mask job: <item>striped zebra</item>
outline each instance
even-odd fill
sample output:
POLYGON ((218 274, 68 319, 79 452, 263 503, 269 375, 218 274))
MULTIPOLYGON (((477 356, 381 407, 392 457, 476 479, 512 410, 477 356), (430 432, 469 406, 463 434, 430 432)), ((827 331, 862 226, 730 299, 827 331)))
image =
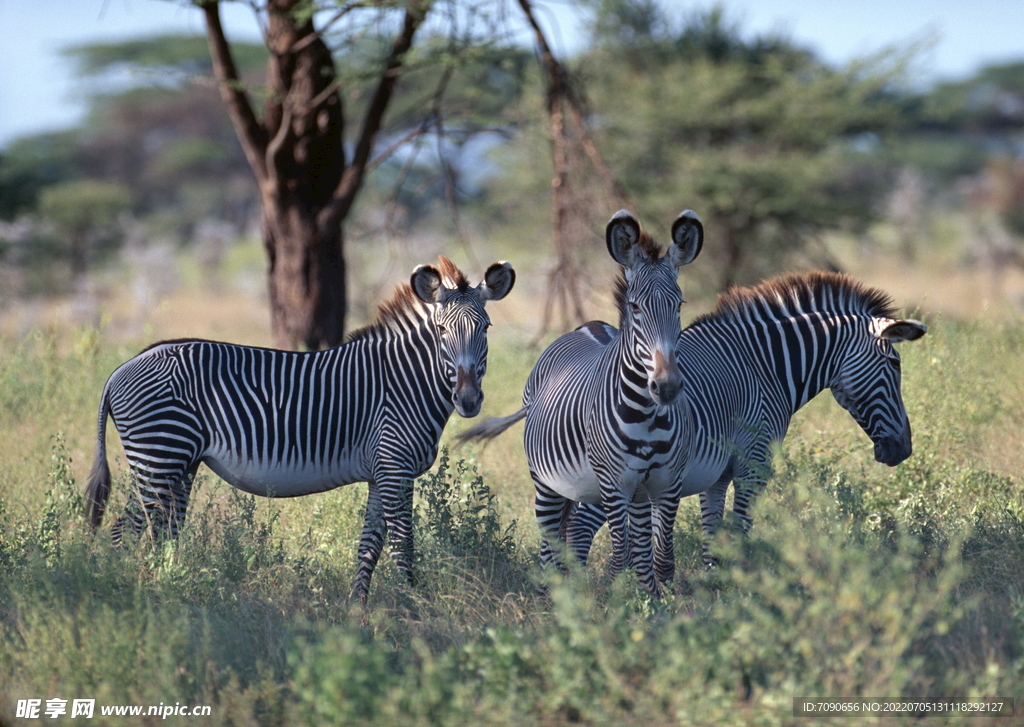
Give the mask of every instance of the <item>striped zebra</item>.
MULTIPOLYGON (((719 296, 715 310, 696 319, 682 334, 676 351, 679 364, 688 374, 688 386, 677 403, 692 412, 696 435, 679 446, 687 450, 687 468, 675 488, 680 497, 700 493, 704 537, 703 560, 706 566, 714 565, 708 546, 723 515, 727 487, 734 482, 734 512, 745 531, 752 525, 751 506, 769 477, 771 445, 784 439, 793 414, 826 387, 873 441, 876 461, 895 467, 912 453, 911 428, 902 398, 900 357, 892 344, 921 338, 928 329, 920 321, 898 318, 891 296, 836 273, 805 273, 776 278, 751 289, 735 288, 719 296)), ((568 516, 567 537, 574 553, 584 564, 594 535, 606 519, 600 508, 583 502, 568 516)), ((671 548, 671 532, 658 538, 663 547, 671 548)), ((671 550, 658 554, 663 562, 672 559, 671 550)), ((657 527, 659 502, 652 504, 657 527)), ((663 571, 658 578, 668 580, 672 571, 663 571)))
POLYGON ((672 224, 672 243, 663 257, 653 239, 641 230, 639 222, 626 211, 620 211, 607 223, 606 238, 609 254, 624 268, 615 292, 620 314, 621 334, 612 336, 604 323, 592 322, 557 339, 543 352, 526 382, 522 409, 509 417, 492 420, 461 435, 460 440, 491 438, 525 417, 525 449, 535 487, 535 513, 544 538, 540 557, 544 565, 559 561, 553 543, 565 539, 560 527, 573 500, 600 504, 608 512, 615 552, 613 574, 632 564, 642 585, 654 595, 661 591, 652 569, 650 507, 645 506, 649 498, 658 501, 677 479, 681 449, 673 446, 685 428, 684 418, 673 404, 683 383, 683 373, 674 354, 680 330, 680 307, 684 300, 677 282, 678 268, 696 258, 703 244, 703 228, 696 214, 686 210, 672 224))
POLYGON ((491 265, 480 285, 473 287, 455 265, 442 256, 437 266, 420 266, 379 309, 374 323, 351 333, 342 345, 325 351, 291 352, 199 340, 167 341, 153 345, 115 370, 105 385, 99 406, 97 453, 87 491, 87 516, 95 530, 102 521, 111 486, 105 443, 106 417, 111 416, 122 441, 134 484, 128 506, 112 527, 112 541, 118 546, 124 528, 175 538, 184 519, 194 476, 201 462, 230 484, 246 492, 267 497, 298 497, 361 481, 368 482, 366 516, 358 550, 358 567, 351 595, 364 601, 387 532, 396 565, 413 584, 412 481, 434 463, 442 431, 454 408, 463 417, 477 416, 483 399, 481 381, 486 369, 488 320, 484 303, 503 298, 515 284, 513 266, 503 262, 491 265))

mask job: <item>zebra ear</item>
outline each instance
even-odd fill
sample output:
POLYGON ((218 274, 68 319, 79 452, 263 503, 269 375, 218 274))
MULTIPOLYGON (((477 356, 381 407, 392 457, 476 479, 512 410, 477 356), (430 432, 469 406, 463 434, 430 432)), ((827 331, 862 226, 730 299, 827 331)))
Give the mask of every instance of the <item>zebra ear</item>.
POLYGON ((516 275, 511 263, 502 261, 492 264, 487 270, 482 283, 478 287, 484 300, 499 300, 505 297, 511 290, 516 280, 516 275))
POLYGON ((613 215, 606 228, 606 238, 608 249, 612 257, 620 264, 627 268, 631 268, 636 260, 635 247, 640 238, 641 232, 640 222, 624 208, 613 215))
POLYGON ((927 326, 923 323, 919 321, 910 319, 892 321, 877 334, 881 338, 889 341, 892 343, 917 340, 926 334, 927 330, 927 326))
POLYGON ((673 223, 671 232, 673 243, 669 248, 668 254, 670 261, 676 268, 690 263, 700 254, 703 244, 704 230, 698 215, 691 210, 686 210, 679 215, 673 223))
POLYGON ((434 267, 427 265, 420 265, 415 268, 410 280, 410 286, 418 298, 425 303, 431 304, 440 302, 442 287, 441 275, 434 267))

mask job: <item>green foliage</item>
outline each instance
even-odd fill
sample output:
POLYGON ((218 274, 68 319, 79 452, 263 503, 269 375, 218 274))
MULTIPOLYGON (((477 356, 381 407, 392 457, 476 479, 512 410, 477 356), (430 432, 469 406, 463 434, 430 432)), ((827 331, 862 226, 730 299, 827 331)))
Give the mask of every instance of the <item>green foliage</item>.
POLYGON ((691 15, 677 29, 656 3, 627 0, 606 0, 600 4, 595 27, 595 49, 585 57, 590 95, 601 116, 601 144, 628 188, 657 210, 657 218, 675 214, 681 201, 700 212, 716 245, 710 249, 720 273, 713 290, 733 282, 750 283, 811 256, 826 265, 829 261, 813 244, 822 230, 863 225, 875 215, 874 201, 887 183, 882 165, 856 148, 855 142, 869 132, 882 135, 901 122, 892 92, 901 78, 903 58, 886 54, 836 70, 788 42, 772 36, 745 38, 737 25, 729 24, 720 8, 691 15))
POLYGON ((18 139, 7 146, 0 155, 0 219, 11 220, 20 214, 35 209, 40 190, 45 187, 68 179, 77 173, 75 150, 80 141, 78 131, 45 134, 18 139))
POLYGON ((51 564, 59 555, 62 539, 62 529, 83 519, 85 511, 83 494, 77 486, 71 468, 71 460, 62 434, 57 433, 51 455, 50 488, 45 492, 44 509, 42 515, 37 524, 36 539, 44 558, 51 564))
POLYGON ((80 180, 59 183, 45 187, 40 194, 39 211, 43 219, 54 225, 63 244, 60 257, 69 260, 72 279, 78 278, 86 272, 92 259, 109 252, 121 242, 120 218, 131 207, 131 191, 121 183, 80 180))
POLYGON ((939 84, 918 95, 908 95, 904 102, 905 133, 887 140, 881 152, 889 163, 907 165, 919 171, 930 184, 933 198, 958 182, 966 204, 977 212, 995 211, 1007 229, 1017 235, 1024 233, 1024 176, 1018 160, 1021 142, 1024 137, 1024 63, 1018 61, 984 67, 967 79, 939 84))
MULTIPOLYGON (((84 78, 93 78, 120 71, 125 71, 150 79, 159 76, 165 85, 169 75, 183 80, 188 75, 210 72, 211 65, 207 40, 203 35, 166 34, 111 43, 85 44, 67 47, 61 52, 76 63, 78 75, 84 78)), ((232 51, 238 67, 242 73, 259 69, 266 64, 268 53, 263 44, 251 43, 232 43, 232 51)))
POLYGON ((1018 106, 1024 98, 1024 62, 1018 61, 1004 64, 985 66, 969 79, 939 84, 923 102, 923 120, 934 128, 990 133, 990 142, 1009 131, 1011 141, 1013 136, 1019 137, 1023 126, 1018 106))
POLYGON ((41 194, 39 208, 43 217, 52 221, 70 234, 82 234, 98 228, 108 228, 116 222, 118 215, 127 210, 131 202, 131 193, 124 185, 83 180, 62 183, 46 187, 41 194))
MULTIPOLYGON (((212 724, 283 723, 490 725, 614 724, 793 725, 792 698, 1024 698, 1024 502, 1018 482, 1021 326, 939 321, 922 341, 903 348, 904 393, 915 431, 915 455, 892 470, 873 462, 869 443, 834 403, 823 397, 801 411, 758 506, 750 535, 722 529, 714 547, 722 565, 711 573, 699 570, 700 527, 695 497, 684 501, 676 528, 680 576, 690 582, 658 603, 646 598, 626 577, 609 584, 598 556, 590 572, 551 577, 547 598, 536 591, 536 536, 525 493, 505 459, 477 468, 443 450, 436 467, 416 483, 417 587, 409 589, 383 556, 366 609, 348 601, 365 491, 357 486, 306 498, 271 501, 242 494, 201 473, 182 535, 177 542, 140 541, 115 552, 104 535, 88 536, 81 514, 80 483, 93 446, 95 398, 121 351, 105 352, 93 333, 64 342, 30 340, 0 352, 0 425, 17 434, 0 456, 0 719, 11 721, 17 699, 95 697, 98 704, 210 704, 212 724)), ((526 351, 493 347, 493 373, 521 381, 532 362, 526 351)), ((126 498, 123 466, 116 467, 112 515, 126 498)), ((844 725, 877 724, 871 717, 843 717, 844 725)), ((970 723, 951 715, 943 723, 970 723)))
POLYGON ((418 480, 416 490, 419 494, 418 522, 427 539, 420 551, 427 560, 448 555, 463 557, 486 555, 512 561, 517 557, 515 524, 504 527, 500 520, 495 496, 483 480, 465 460, 460 460, 452 466, 448 449, 443 446, 435 469, 418 480))

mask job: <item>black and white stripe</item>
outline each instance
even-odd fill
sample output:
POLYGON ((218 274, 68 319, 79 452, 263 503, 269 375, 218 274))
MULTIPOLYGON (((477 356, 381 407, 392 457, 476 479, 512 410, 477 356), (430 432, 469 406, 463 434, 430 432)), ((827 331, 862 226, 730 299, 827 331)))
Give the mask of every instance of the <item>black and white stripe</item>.
POLYGON ((412 582, 411 496, 413 479, 428 469, 436 457, 440 435, 453 409, 466 418, 478 414, 483 396, 480 386, 486 367, 488 319, 484 303, 504 297, 514 284, 515 273, 509 263, 492 264, 480 285, 472 288, 454 265, 442 257, 438 267, 422 266, 380 311, 376 323, 355 332, 338 348, 313 352, 292 352, 197 340, 167 341, 150 347, 114 371, 104 387, 99 410, 97 456, 88 490, 89 516, 95 528, 101 523, 111 484, 105 449, 106 420, 109 414, 120 434, 133 479, 133 499, 113 527, 113 541, 119 543, 123 527, 176 537, 185 516, 193 477, 202 462, 235 487, 260 496, 289 497, 305 495, 360 481, 369 482, 367 509, 353 594, 364 599, 387 531, 397 565, 412 582))
POLYGON ((674 442, 684 435, 685 419, 673 405, 684 378, 673 352, 680 332, 679 310, 683 300, 677 281, 679 267, 692 261, 700 252, 704 233, 698 217, 688 210, 678 217, 672 228, 673 241, 664 257, 633 216, 622 210, 610 220, 605 234, 611 256, 624 267, 617 293, 621 319, 621 334, 609 325, 594 321, 557 339, 542 353, 526 383, 521 411, 500 420, 492 420, 463 434, 462 439, 489 438, 525 417, 525 449, 535 487, 535 513, 545 539, 541 552, 544 565, 558 559, 552 543, 563 539, 565 516, 574 501, 598 503, 608 512, 615 551, 613 573, 633 564, 642 585, 654 594, 660 591, 652 566, 650 509, 646 501, 662 499, 675 481, 682 462, 674 442))
MULTIPOLYGON (((892 344, 921 338, 928 328, 921 322, 897 318, 891 299, 880 291, 863 286, 844 275, 827 272, 784 276, 752 289, 734 289, 720 296, 717 308, 684 330, 677 348, 678 365, 687 373, 687 384, 676 405, 693 413, 694 437, 679 445, 686 450, 687 466, 675 488, 680 497, 701 493, 705 565, 714 563, 707 547, 723 514, 727 487, 734 482, 734 513, 746 529, 752 522, 750 507, 769 476, 771 444, 783 440, 794 412, 827 387, 873 441, 876 460, 894 467, 911 455, 911 428, 901 395, 900 357, 892 344)), ((594 534, 606 519, 599 507, 583 503, 569 516, 568 537, 573 550, 584 563, 594 534)), ((670 544, 670 532, 663 538, 670 544)))

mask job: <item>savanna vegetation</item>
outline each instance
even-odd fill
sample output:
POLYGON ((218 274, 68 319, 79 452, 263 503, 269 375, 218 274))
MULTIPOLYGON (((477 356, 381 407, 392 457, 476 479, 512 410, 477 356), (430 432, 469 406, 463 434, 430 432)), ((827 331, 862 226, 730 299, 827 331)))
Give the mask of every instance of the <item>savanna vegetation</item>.
MULTIPOLYGON (((887 53, 836 69, 784 38, 748 36, 722 11, 674 15, 645 0, 591 2, 593 40, 580 58, 564 59, 588 106, 590 136, 644 224, 663 241, 668 221, 687 206, 701 213, 707 230, 704 255, 683 273, 684 322, 707 309, 721 286, 791 269, 837 267, 884 289, 931 329, 921 341, 902 345, 904 396, 915 434, 913 457, 892 470, 874 462, 868 439, 827 394, 797 413, 748 536, 723 527, 716 544, 720 567, 702 571, 696 498, 683 501, 675 535, 680 581, 662 602, 643 596, 630 573, 609 581, 607 535, 599 535, 590 569, 563 577, 539 571, 530 482, 517 429, 485 448, 448 448, 415 489, 418 586, 409 589, 384 555, 364 608, 349 601, 365 484, 289 501, 243 496, 202 468, 181 539, 112 549, 105 530, 92 537, 81 513, 100 390, 112 369, 154 340, 187 336, 272 344, 255 183, 209 74, 204 41, 171 38, 73 49, 69 54, 98 91, 82 127, 17 141, 0 152, 0 577, 0 724, 19 724, 17 700, 46 699, 97 699, 96 723, 157 723, 158 717, 101 716, 99 705, 210 705, 206 724, 758 725, 1014 723, 1024 708, 1024 458, 1024 322, 1021 318, 1023 65, 983 68, 972 78, 925 87, 913 81, 913 53, 887 53), (848 715, 832 719, 793 716, 797 697, 891 700, 1012 698, 1017 718, 848 715)), ((348 226, 349 319, 360 324, 415 264, 449 254, 475 279, 482 260, 509 258, 519 274, 516 290, 493 309, 484 417, 511 412, 539 350, 537 336, 551 262, 549 120, 543 115, 544 78, 528 51, 499 39, 461 54, 430 38, 409 65, 421 82, 396 86, 391 154, 372 168, 348 226), (435 60, 448 64, 444 132, 412 136, 442 79, 435 60)), ((613 211, 596 195, 582 196, 590 226, 576 250, 588 316, 615 320, 605 282, 612 271, 599 232, 613 211)), ((240 76, 258 78, 267 56, 261 45, 235 45, 240 76)), ((114 433, 108 440, 116 483, 110 513, 124 504, 128 478, 114 433)), ((346 62, 351 104, 366 103, 360 65, 346 62)), ((469 426, 456 418, 441 442, 469 426)))
MULTIPOLYGON (((1024 698, 1024 504, 1019 485, 1023 334, 1019 325, 932 320, 931 334, 903 350, 906 400, 915 431, 915 455, 894 470, 873 462, 869 441, 826 395, 799 413, 748 537, 725 531, 716 544, 723 564, 711 573, 700 570, 698 510, 685 501, 678 523, 677 555, 688 583, 660 603, 643 595, 629 574, 609 583, 605 538, 589 571, 562 578, 538 572, 529 482, 515 435, 484 451, 444 451, 436 467, 416 485, 419 586, 409 589, 384 558, 365 609, 347 600, 361 520, 363 485, 296 500, 268 501, 242 495, 207 473, 201 477, 184 534, 177 543, 143 542, 115 552, 104 535, 90 538, 81 515, 82 483, 91 454, 96 393, 110 369, 133 350, 88 331, 32 335, 5 349, 0 361, 2 425, 0 539, 1 673, 3 718, 11 720, 16 699, 95 697, 98 704, 210 704, 217 724, 333 723, 338 724, 820 724, 819 720, 792 716, 793 698, 1024 698)), ((529 348, 510 331, 495 333, 488 387, 492 413, 512 408, 531 361, 529 348)), ((844 724, 875 724, 875 718, 843 717, 844 724)), ((124 470, 117 501, 124 502, 124 470)))

